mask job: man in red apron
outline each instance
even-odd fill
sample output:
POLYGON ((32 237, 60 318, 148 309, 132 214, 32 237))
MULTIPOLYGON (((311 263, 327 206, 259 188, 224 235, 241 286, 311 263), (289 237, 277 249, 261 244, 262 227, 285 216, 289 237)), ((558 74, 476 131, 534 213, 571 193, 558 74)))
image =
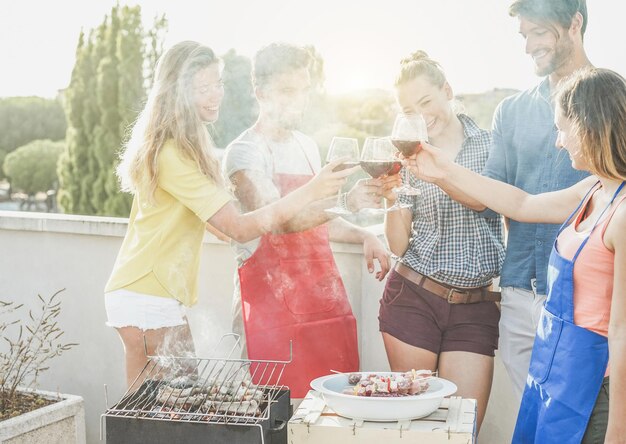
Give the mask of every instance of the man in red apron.
MULTIPOLYGON (((293 346, 293 359, 282 374, 281 383, 290 388, 292 398, 303 398, 308 391, 310 380, 334 370, 346 372, 359 370, 356 322, 329 245, 329 240, 363 244, 369 271, 374 272, 373 259, 381 263, 377 278, 382 279, 390 268, 386 249, 373 234, 324 212, 335 203, 331 200, 312 206, 288 223, 280 233, 268 234, 248 244, 237 246, 239 259, 238 281, 239 295, 235 296, 234 331, 245 334, 247 357, 254 360, 289 360, 290 342, 293 346)), ((311 83, 309 68, 311 57, 306 49, 286 44, 273 44, 256 53, 254 70, 255 91, 260 105, 260 115, 254 126, 247 130, 228 147, 223 164, 226 176, 230 178, 235 193, 245 211, 252 211, 275 200, 306 183, 320 167, 319 149, 313 140, 296 130, 301 121, 308 102, 311 83)), ((347 197, 349 207, 374 206, 380 201, 378 183, 360 183, 347 197)))

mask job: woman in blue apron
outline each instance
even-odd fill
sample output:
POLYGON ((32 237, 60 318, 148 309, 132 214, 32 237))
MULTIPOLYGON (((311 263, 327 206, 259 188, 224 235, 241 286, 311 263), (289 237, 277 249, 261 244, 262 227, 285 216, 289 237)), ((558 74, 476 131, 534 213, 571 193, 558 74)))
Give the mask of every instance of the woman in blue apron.
POLYGON ((566 149, 574 168, 590 171, 593 175, 568 189, 532 196, 510 185, 481 176, 451 162, 439 149, 426 144, 418 154, 405 161, 416 177, 436 183, 444 190, 458 189, 508 218, 523 222, 563 223, 552 250, 548 273, 548 296, 537 331, 526 385, 513 438, 513 443, 626 443, 626 203, 626 80, 617 73, 605 69, 587 68, 576 73, 559 87, 555 100, 556 109, 557 147, 566 149))

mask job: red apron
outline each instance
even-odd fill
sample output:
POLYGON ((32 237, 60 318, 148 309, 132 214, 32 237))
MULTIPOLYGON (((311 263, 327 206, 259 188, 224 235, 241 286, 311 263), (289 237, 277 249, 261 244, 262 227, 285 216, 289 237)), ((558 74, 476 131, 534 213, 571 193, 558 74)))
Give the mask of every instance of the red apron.
MULTIPOLYGON (((302 232, 262 236, 258 247, 251 257, 238 269, 248 358, 252 360, 289 360, 289 342, 293 343, 293 359, 283 372, 280 383, 290 388, 292 398, 303 398, 310 388, 309 383, 313 379, 330 373, 331 369, 343 372, 358 371, 359 364, 356 322, 330 248, 327 225, 322 225, 302 232)), ((312 176, 304 175, 274 174, 274 178, 283 196, 306 183, 312 176)))

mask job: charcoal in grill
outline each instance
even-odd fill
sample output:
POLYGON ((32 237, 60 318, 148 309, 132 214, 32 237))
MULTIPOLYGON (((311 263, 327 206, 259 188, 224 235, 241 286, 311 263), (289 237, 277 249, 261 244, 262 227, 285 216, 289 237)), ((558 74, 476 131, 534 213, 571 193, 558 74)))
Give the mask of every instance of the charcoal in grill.
POLYGON ((180 376, 176 377, 170 381, 168 381, 168 385, 174 388, 181 389, 185 389, 193 387, 198 384, 198 379, 196 375, 186 375, 184 376, 180 376))
POLYGON ((126 393, 119 402, 107 410, 104 415, 107 444, 160 443, 210 442, 287 443, 287 438, 285 425, 289 418, 289 391, 279 384, 284 368, 290 361, 245 360, 241 359, 185 358, 149 356, 148 362, 134 384, 140 382, 138 390, 126 393), (240 440, 240 436, 246 436, 245 440, 240 440), (181 374, 182 368, 188 374, 181 374))

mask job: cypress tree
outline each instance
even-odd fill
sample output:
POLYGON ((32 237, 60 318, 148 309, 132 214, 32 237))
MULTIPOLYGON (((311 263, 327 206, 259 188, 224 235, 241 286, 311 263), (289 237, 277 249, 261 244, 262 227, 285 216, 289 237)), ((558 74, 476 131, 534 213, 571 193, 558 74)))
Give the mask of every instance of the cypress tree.
POLYGON ((82 214, 99 214, 98 207, 94 205, 93 192, 94 184, 98 177, 99 167, 96 155, 96 146, 101 129, 101 123, 104 112, 98 96, 99 75, 101 62, 106 57, 107 51, 106 38, 109 26, 109 18, 107 14, 101 24, 92 35, 89 48, 91 64, 90 63, 87 83, 88 104, 84 118, 84 124, 87 134, 88 144, 85 148, 85 162, 84 167, 80 164, 84 169, 81 173, 81 179, 79 209, 82 214))
POLYGON ((164 50, 163 45, 164 34, 166 33, 168 23, 164 14, 160 16, 158 14, 154 17, 152 27, 147 32, 147 45, 145 53, 144 70, 148 74, 144 83, 146 90, 150 90, 153 84, 156 64, 164 50))
POLYGON ((104 56, 98 63, 96 93, 96 97, 101 113, 100 120, 94 132, 95 139, 93 149, 93 155, 96 161, 97 168, 94 182, 92 182, 91 202, 98 215, 105 215, 105 204, 108 198, 106 187, 107 178, 115 159, 115 154, 121 145, 121 139, 119 130, 120 122, 118 103, 118 95, 119 61, 117 55, 117 42, 120 31, 119 6, 115 6, 112 10, 105 35, 104 46, 104 56))
POLYGON ((141 22, 141 8, 115 5, 98 28, 86 40, 83 32, 79 39, 76 62, 70 85, 66 93, 66 113, 68 117, 67 147, 59 162, 59 172, 61 187, 59 194, 60 205, 66 212, 115 216, 127 216, 130 209, 131 197, 120 192, 115 172, 119 151, 128 134, 129 127, 133 123, 145 100, 146 86, 151 81, 154 64, 150 64, 151 59, 156 59, 162 53, 161 38, 166 26, 165 16, 155 18, 155 26, 149 34, 144 33, 141 22))
POLYGON ((120 192, 119 185, 115 172, 120 147, 129 135, 129 129, 139 112, 145 96, 143 72, 144 56, 143 58, 144 38, 141 31, 141 15, 140 8, 124 6, 120 11, 120 31, 118 36, 116 50, 118 62, 118 109, 119 125, 118 129, 119 143, 116 150, 112 150, 113 156, 112 162, 109 163, 104 186, 107 197, 104 206, 104 214, 129 214, 132 200, 130 195, 120 192))
POLYGON ((76 62, 72 72, 70 84, 65 93, 65 108, 68 125, 66 136, 66 148, 59 159, 58 172, 60 187, 58 198, 59 205, 67 213, 93 214, 93 210, 88 200, 83 199, 82 186, 83 178, 89 175, 89 149, 94 121, 92 98, 90 91, 90 83, 93 76, 92 56, 93 46, 93 37, 91 32, 87 39, 81 30, 76 52, 76 62))

